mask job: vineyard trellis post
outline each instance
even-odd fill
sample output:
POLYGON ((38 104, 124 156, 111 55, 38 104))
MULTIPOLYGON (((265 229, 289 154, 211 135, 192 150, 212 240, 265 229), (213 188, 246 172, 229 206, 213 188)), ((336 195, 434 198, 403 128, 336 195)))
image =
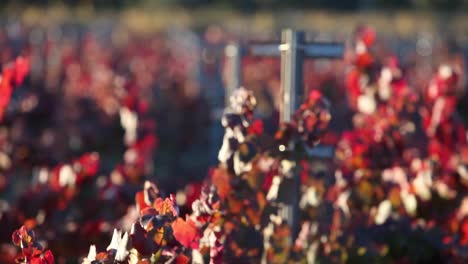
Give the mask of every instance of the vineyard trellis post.
POLYGON ((226 62, 225 65, 227 69, 226 75, 225 86, 225 105, 228 106, 229 104, 230 96, 234 90, 240 87, 242 82, 241 67, 242 50, 240 45, 236 43, 231 43, 226 46, 225 51, 226 62))
MULTIPOLYGON (((255 56, 276 57, 281 56, 281 94, 282 98, 280 108, 280 122, 290 122, 293 115, 304 99, 303 68, 303 63, 305 58, 325 59, 342 58, 344 53, 344 46, 342 43, 324 42, 319 42, 305 43, 305 32, 289 29, 282 30, 281 44, 253 44, 248 47, 246 52, 242 50, 238 44, 231 44, 226 47, 226 55, 228 71, 227 75, 226 96, 227 98, 233 90, 241 86, 241 59, 244 53, 255 56)), ((299 206, 300 184, 299 174, 296 170, 290 182, 284 182, 283 186, 289 194, 290 198, 280 210, 280 214, 288 223, 291 227, 293 237, 296 237, 299 230, 299 206)))

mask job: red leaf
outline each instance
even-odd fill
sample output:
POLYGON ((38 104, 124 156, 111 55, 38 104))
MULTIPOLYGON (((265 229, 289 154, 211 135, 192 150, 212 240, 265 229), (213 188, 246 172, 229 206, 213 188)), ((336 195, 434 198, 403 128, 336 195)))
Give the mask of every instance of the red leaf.
POLYGON ((152 205, 158 197, 159 193, 159 191, 155 184, 147 180, 144 184, 144 190, 137 193, 135 197, 136 203, 140 211, 152 205))
POLYGON ((258 119, 257 119, 249 126, 248 130, 248 134, 260 136, 263 132, 264 130, 263 121, 258 119))
POLYGON ((95 259, 98 261, 103 262, 105 262, 109 260, 110 259, 109 254, 108 252, 102 252, 98 253, 95 259))
POLYGON ((23 81, 26 76, 29 72, 30 68, 30 65, 29 60, 22 57, 18 57, 15 62, 15 83, 16 85, 20 85, 23 81))
POLYGON ((54 257, 51 251, 49 250, 48 250, 44 253, 44 257, 43 257, 47 264, 53 264, 54 262, 54 257))
POLYGON ((314 101, 314 102, 320 99, 322 96, 321 92, 317 90, 312 90, 309 94, 309 101, 314 101))
POLYGON ((14 245, 19 246, 21 245, 21 238, 19 233, 17 230, 13 232, 12 236, 12 240, 14 244, 14 245))
POLYGON ((45 263, 44 263, 42 258, 38 257, 33 257, 35 258, 30 259, 28 263, 31 264, 47 264, 45 263))
POLYGON ((176 257, 175 262, 177 264, 186 264, 190 263, 190 258, 183 254, 181 254, 176 257))
POLYGON ((99 154, 95 152, 91 152, 93 153, 89 153, 85 154, 79 158, 77 162, 81 165, 81 173, 85 175, 82 176, 93 176, 98 172, 99 166, 99 154))
POLYGON ((137 207, 139 210, 140 211, 148 207, 150 207, 150 205, 149 205, 145 202, 145 198, 144 191, 141 191, 136 193, 135 198, 137 207))
POLYGON ((367 47, 369 47, 373 45, 376 39, 376 32, 371 28, 366 26, 360 29, 358 34, 360 39, 361 39, 366 46, 367 47))
POLYGON ((362 53, 364 54, 359 54, 356 59, 356 65, 363 68, 367 67, 374 63, 374 59, 370 53, 362 53))
POLYGON ((197 234, 197 229, 182 219, 182 218, 178 217, 171 225, 173 230, 173 234, 177 241, 180 243, 185 247, 190 247, 197 234))

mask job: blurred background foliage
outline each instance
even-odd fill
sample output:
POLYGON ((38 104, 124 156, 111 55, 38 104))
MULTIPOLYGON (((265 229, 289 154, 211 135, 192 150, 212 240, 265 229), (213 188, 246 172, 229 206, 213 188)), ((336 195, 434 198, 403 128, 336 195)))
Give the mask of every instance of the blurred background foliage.
POLYGON ((39 6, 63 5, 74 7, 87 5, 95 8, 112 9, 121 9, 131 7, 162 7, 209 8, 225 8, 243 11, 275 10, 287 8, 304 9, 325 9, 347 11, 367 10, 398 9, 418 9, 442 11, 459 11, 468 9, 468 0, 290 0, 286 1, 282 0, 4 0, 0 2, 0 7, 4 8, 11 5, 33 4, 39 6))
POLYGON ((353 31, 357 25, 364 23, 370 24, 381 34, 395 35, 412 38, 417 34, 432 32, 437 36, 454 35, 463 42, 468 38, 468 12, 468 0, 441 1, 437 0, 396 0, 390 1, 352 0, 348 1, 328 0, 299 1, 259 0, 234 1, 222 0, 114 0, 30 0, 2 0, 0 4, 0 21, 16 21, 28 26, 41 26, 46 27, 63 22, 80 24, 107 23, 117 24, 135 33, 145 34, 164 31, 169 27, 188 28, 200 31, 214 23, 228 32, 234 33, 233 37, 249 36, 261 40, 271 39, 272 34, 279 32, 282 28, 290 27, 311 32, 330 32, 347 35, 353 31))
MULTIPOLYGON (((468 13, 463 11, 468 9, 468 0, 311 0, 305 1, 293 0, 96 0, 0 0, 0 28, 14 28, 22 27, 51 33, 64 31, 64 35, 83 36, 91 32, 116 49, 124 48, 129 43, 150 39, 166 39, 169 44, 185 42, 194 50, 200 50, 203 66, 196 67, 189 80, 199 84, 203 95, 196 105, 209 106, 195 111, 189 107, 180 107, 158 93, 159 100, 155 105, 174 115, 170 118, 158 119, 159 133, 161 144, 155 166, 159 170, 157 174, 172 180, 169 176, 194 174, 194 178, 202 179, 206 174, 207 168, 217 162, 216 156, 221 142, 222 130, 219 120, 224 101, 223 83, 221 72, 224 44, 233 40, 241 42, 254 41, 270 41, 278 38, 281 29, 289 27, 307 31, 309 39, 344 41, 350 38, 358 25, 365 23, 375 28, 388 47, 396 53, 403 62, 411 61, 413 51, 423 48, 436 49, 447 41, 453 44, 451 50, 458 52, 460 48, 468 55, 468 13), (186 127, 192 125, 184 121, 188 113, 194 114, 189 120, 202 125, 197 135, 186 127), (182 131, 178 140, 174 139, 174 131, 182 131), (171 142, 180 142, 180 146, 176 146, 171 142), (207 155, 196 155, 203 152, 207 155), (182 172, 172 172, 176 169, 182 172)), ((174 54, 185 54, 186 47, 180 48, 174 54)), ((186 84, 174 84, 182 89, 186 84)), ((162 53, 167 52, 166 48, 162 48, 162 53)), ((436 60, 427 63, 432 65, 436 60)))

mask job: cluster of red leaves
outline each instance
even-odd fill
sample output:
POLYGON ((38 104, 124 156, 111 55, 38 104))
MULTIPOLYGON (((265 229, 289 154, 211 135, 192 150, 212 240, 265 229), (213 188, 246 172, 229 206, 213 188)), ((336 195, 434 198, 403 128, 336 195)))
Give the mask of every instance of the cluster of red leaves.
POLYGON ((447 65, 441 65, 438 70, 433 76, 425 90, 424 100, 424 104, 420 109, 420 113, 422 120, 422 126, 428 136, 431 140, 428 145, 428 151, 431 156, 435 157, 446 166, 453 150, 457 149, 458 146, 466 144, 466 132, 464 126, 455 118, 456 106, 458 102, 457 95, 457 89, 459 85, 459 75, 454 68, 447 65))
POLYGON ((173 261, 180 264, 189 263, 192 258, 192 251, 196 251, 210 259, 212 263, 221 263, 222 243, 213 241, 207 244, 204 240, 213 238, 207 237, 220 232, 213 228, 218 225, 221 220, 220 202, 214 187, 204 189, 200 197, 193 203, 193 214, 185 219, 179 216, 179 210, 172 195, 162 199, 156 185, 150 182, 146 182, 143 190, 137 193, 135 198, 140 218, 133 224, 129 234, 115 231, 112 240, 106 251, 97 253, 95 246, 91 246, 88 256, 83 263, 111 263, 127 261, 131 263, 162 263, 173 261))
POLYGON ((121 123, 126 131, 126 133, 134 134, 135 139, 128 141, 127 134, 124 139, 124 141, 127 146, 126 152, 124 153, 123 162, 116 165, 115 170, 124 177, 126 182, 141 184, 142 180, 142 176, 150 174, 150 165, 153 153, 158 144, 158 138, 155 136, 156 124, 153 118, 148 115, 149 109, 149 105, 148 101, 138 95, 139 89, 129 79, 124 86, 125 90, 124 95, 117 95, 121 106, 121 111, 120 115, 121 123), (136 119, 133 127, 126 127, 125 122, 126 117, 122 115, 122 110, 128 110, 136 119))
POLYGON ((222 228, 225 215, 225 211, 223 210, 220 197, 215 186, 216 185, 206 185, 202 190, 199 198, 192 203, 192 214, 189 218, 189 221, 194 224, 201 234, 197 249, 204 257, 210 260, 210 263, 215 264, 222 263, 223 259, 225 232, 222 228))
MULTIPOLYGON (((45 218, 38 222, 35 218, 26 218, 27 215, 31 217, 31 213, 19 211, 17 215, 18 221, 26 223, 31 226, 41 225, 41 229, 51 229, 57 231, 56 227, 48 225, 49 217, 52 217, 54 212, 59 211, 64 212, 70 208, 78 206, 79 210, 83 210, 90 205, 82 205, 76 204, 81 200, 75 199, 85 191, 89 190, 91 184, 96 181, 96 176, 99 169, 99 163, 100 159, 98 153, 93 152, 84 154, 80 157, 67 163, 60 164, 50 170, 45 168, 41 169, 37 178, 37 182, 28 189, 22 193, 21 206, 29 208, 28 204, 34 205, 34 210, 40 212, 45 212, 45 218), (36 197, 35 201, 30 201, 31 197, 36 197), (46 225, 42 226, 43 221, 46 225), (87 188, 83 188, 85 184, 87 188)), ((96 197, 92 198, 97 205, 104 204, 113 197, 117 199, 122 192, 122 188, 127 184, 138 183, 147 171, 148 163, 148 159, 150 159, 156 145, 156 141, 155 136, 150 131, 130 145, 123 162, 117 165, 112 173, 109 181, 104 185, 98 186, 99 189, 95 192, 96 197)), ((90 216, 94 219, 76 219, 70 218, 70 222, 74 224, 81 223, 83 226, 76 235, 85 236, 96 236, 103 231, 108 222, 100 219, 95 220, 96 216, 90 216)), ((65 225, 60 227, 65 230, 65 225)), ((56 233, 57 238, 61 237, 56 233)))
MULTIPOLYGON (((82 52, 59 41, 44 39, 45 49, 33 49, 31 59, 35 62, 49 61, 54 58, 57 63, 53 65, 45 65, 39 76, 35 76, 33 85, 41 84, 41 88, 28 90, 43 104, 42 91, 53 98, 60 89, 60 98, 64 98, 65 103, 53 101, 54 112, 51 116, 75 120, 76 113, 67 112, 69 106, 84 98, 92 100, 92 106, 100 106, 98 114, 99 124, 87 135, 82 135, 81 125, 65 125, 51 118, 52 127, 46 128, 52 130, 52 142, 56 131, 68 133, 67 129, 71 126, 85 145, 96 139, 95 135, 103 123, 115 122, 119 109, 125 108, 138 118, 133 132, 136 137, 132 140, 124 140, 127 147, 121 161, 117 164, 109 175, 97 175, 98 161, 94 159, 95 154, 86 154, 77 160, 57 165, 54 169, 42 169, 32 187, 21 188, 20 201, 9 201, 9 211, 0 216, 1 222, 8 221, 7 233, 18 223, 24 223, 30 226, 37 225, 38 230, 51 238, 50 245, 57 257, 73 259, 84 252, 88 240, 99 243, 103 240, 111 225, 120 226, 120 218, 128 208, 129 219, 132 215, 132 196, 148 176, 152 176, 152 156, 157 145, 154 116, 153 99, 150 95, 158 78, 175 80, 187 75, 187 60, 193 60, 193 54, 168 56, 169 48, 164 50, 156 45, 147 46, 134 41, 121 48, 104 46, 88 31, 83 38, 78 39, 76 44, 83 48, 82 52), (170 73, 168 74, 160 68, 165 67, 170 73), (125 72, 125 77, 118 76, 120 72, 125 72), (165 63, 173 60, 178 63, 165 63), (90 140, 82 139, 88 135, 90 140), (118 62, 114 61, 118 56, 118 62)), ((1 100, 10 98, 12 88, 19 83, 27 61, 18 59, 14 67, 4 67, 6 74, 1 83, 2 87, 9 85, 9 90, 1 88, 1 100), (8 80, 12 76, 12 82, 8 80)), ((20 138, 21 144, 27 144, 22 153, 37 154, 35 146, 43 142, 32 142, 28 132, 28 138, 20 138)), ((107 161, 115 158, 113 153, 103 159, 100 174, 107 170, 107 161)), ((43 164, 43 159, 26 164, 34 169, 43 164)), ((58 150, 61 146, 50 146, 53 153, 69 154, 58 150)), ((61 156, 45 160, 54 164, 61 156)), ((16 188, 16 178, 6 187, 16 188)), ((95 123, 85 116, 86 123, 84 127, 95 123)), ((158 200, 162 207, 168 201, 158 200)), ((67 152, 68 144, 62 144, 67 152)), ((55 142, 59 141, 59 136, 55 136, 55 142)), ((16 170, 18 164, 12 164, 16 170)), ((83 147, 80 151, 91 148, 83 147)), ((1 177, 0 185, 4 184, 1 177)), ((62 143, 70 139, 66 138, 62 143)))
POLYGON ((282 128, 276 135, 276 140, 284 146, 288 146, 290 142, 300 140, 304 142, 308 147, 312 147, 318 144, 320 140, 324 135, 331 119, 331 115, 329 111, 329 104, 326 98, 317 90, 312 90, 305 101, 294 114, 292 122, 288 124, 283 124, 282 128))
MULTIPOLYGON (((227 135, 231 136, 231 140, 241 144, 229 144, 232 159, 225 163, 221 160, 221 165, 210 172, 210 181, 217 189, 222 207, 226 210, 223 219, 222 231, 215 236, 217 240, 224 241, 223 254, 224 259, 241 263, 254 263, 263 260, 271 263, 280 263, 293 258, 291 238, 290 228, 282 218, 277 216, 281 198, 277 194, 267 199, 267 194, 276 193, 271 189, 278 189, 279 182, 285 175, 287 169, 280 169, 281 165, 291 164, 281 155, 277 155, 277 151, 269 149, 265 151, 259 149, 258 138, 264 136, 261 132, 260 123, 247 119, 241 112, 240 117, 249 120, 247 129, 243 130, 243 124, 234 123, 226 127, 225 140, 227 135), (264 233, 269 229, 273 231, 269 234, 264 233), (260 246, 265 243, 269 245, 265 247, 260 246), (239 130, 240 134, 232 133, 239 130)), ((312 91, 309 97, 296 112, 291 123, 285 124, 282 130, 277 133, 275 146, 287 148, 291 151, 298 145, 312 147, 317 144, 325 132, 331 117, 326 99, 317 91, 312 91)), ((280 192, 287 193, 288 189, 280 192)))
MULTIPOLYGON (((109 177, 102 176, 96 177, 99 170, 100 156, 95 152, 87 153, 76 159, 66 163, 61 163, 51 169, 43 167, 39 169, 33 184, 20 194, 20 199, 17 207, 7 212, 15 222, 25 223, 30 227, 38 226, 44 233, 53 234, 56 241, 51 241, 51 246, 59 256, 76 257, 85 249, 81 246, 74 249, 64 244, 73 242, 66 240, 72 237, 78 241, 97 240, 102 232, 107 232, 107 228, 117 223, 129 206, 126 197, 128 191, 132 192, 142 183, 144 176, 150 173, 150 162, 157 143, 154 120, 147 114, 149 110, 146 100, 139 98, 138 94, 139 90, 126 85, 123 90, 112 95, 116 99, 120 106, 128 108, 131 113, 138 116, 137 121, 134 125, 134 132, 137 136, 132 142, 125 141, 128 147, 123 156, 122 162, 117 164, 109 177), (96 211, 108 205, 110 200, 118 202, 113 204, 118 209, 113 211, 111 216, 106 212, 96 211), (71 211, 78 213, 65 218, 57 217, 56 212, 66 213, 71 211), (56 243, 61 240, 65 240, 65 243, 56 243), (60 226, 54 225, 58 222, 60 226), (88 201, 93 201, 92 205, 88 201)), ((17 79, 10 82, 14 84, 24 78, 25 70, 27 65, 25 60, 17 59, 15 71, 10 75, 17 79)))
POLYGON ((2 120, 4 116, 12 95, 14 87, 21 85, 21 84, 28 73, 30 68, 29 59, 22 57, 18 57, 15 61, 11 63, 4 66, 2 70, 0 82, 0 120, 2 120))
POLYGON ((248 262, 259 258, 261 251, 255 243, 261 243, 260 229, 254 227, 260 225, 264 204, 264 194, 260 190, 262 186, 263 173, 255 169, 259 158, 257 138, 263 133, 263 124, 259 121, 253 120, 252 114, 256 104, 256 100, 251 92, 241 87, 231 97, 231 105, 227 110, 223 118, 222 122, 226 129, 223 145, 219 156, 221 165, 210 172, 210 182, 218 189, 219 200, 226 212, 221 223, 215 224, 215 227, 210 228, 213 239, 209 239, 211 248, 210 257, 216 259, 218 264, 225 259, 240 262, 248 262), (228 156, 223 159, 223 153, 227 149, 228 156), (239 102, 241 99, 245 103, 239 102))
MULTIPOLYGON (((147 208, 140 213, 140 223, 135 224, 132 236, 136 249, 144 256, 158 251, 162 252, 161 258, 172 257, 175 252, 170 252, 171 250, 178 251, 173 249, 179 243, 184 247, 188 248, 195 247, 194 240, 197 234, 196 229, 194 226, 187 222, 176 214, 173 202, 171 199, 167 198, 164 200, 157 200, 153 208, 147 208)), ((180 258, 185 258, 183 252, 176 252, 182 255, 180 258)))
MULTIPOLYGON (((267 204, 265 193, 268 189, 263 186, 263 180, 271 169, 260 163, 270 163, 268 156, 261 156, 255 152, 248 161, 253 164, 252 169, 246 170, 238 175, 231 173, 221 164, 220 168, 213 170, 210 181, 212 185, 203 188, 199 199, 195 200, 192 205, 192 214, 184 219, 179 216, 179 211, 175 203, 175 198, 171 195, 166 198, 162 198, 159 190, 153 183, 145 182, 143 191, 137 193, 135 197, 139 218, 133 225, 129 235, 115 231, 112 241, 105 252, 96 253, 93 245, 84 263, 109 263, 125 261, 151 261, 155 262, 176 261, 176 263, 187 263, 196 256, 200 255, 202 259, 209 259, 211 263, 222 263, 225 258, 242 261, 251 261, 260 258, 262 251, 258 246, 262 237, 259 226, 264 225, 262 220, 267 204)), ((71 164, 61 165, 57 168, 50 179, 54 187, 63 188, 70 182, 66 180, 61 180, 60 171, 66 166, 70 166, 70 172, 79 177, 73 177, 72 186, 81 177, 95 174, 98 166, 90 156, 84 156, 71 164)), ((242 131, 246 134, 250 134, 250 141, 261 134, 261 123, 255 122, 242 131)), ((234 151, 245 157, 249 150, 245 150, 242 141, 234 151)), ((318 98, 311 96, 308 107, 313 110, 318 98)), ((310 134, 313 128, 305 124, 310 134)))
POLYGON ((36 239, 34 231, 24 226, 14 231, 12 235, 12 240, 15 245, 21 248, 21 255, 16 260, 17 263, 34 264, 54 264, 54 257, 51 251, 44 248, 36 239))
MULTIPOLYGON (((176 259, 176 263, 188 263, 184 254, 167 253, 178 245, 174 237, 179 237, 184 243, 189 239, 185 233, 175 235, 172 230, 171 223, 178 225, 178 229, 183 226, 178 219, 178 210, 172 195, 168 198, 162 199, 158 187, 147 180, 144 184, 144 189, 135 195, 136 209, 139 215, 139 220, 133 224, 131 232, 122 234, 115 230, 110 244, 105 251, 96 253, 96 247, 93 245, 83 263, 118 263, 126 261, 130 263, 149 263, 151 258, 159 263, 172 258, 176 259)), ((128 147, 124 154, 123 161, 117 164, 111 174, 111 181, 103 187, 102 192, 112 194, 116 197, 126 185, 139 184, 144 176, 150 173, 148 165, 151 161, 154 150, 157 145, 157 139, 154 134, 155 126, 154 120, 145 116, 149 110, 147 103, 142 99, 138 99, 131 85, 127 85, 127 94, 120 98, 122 105, 131 114, 137 116, 135 127, 126 127, 121 113, 121 121, 127 133, 140 134, 132 140, 124 139, 128 147)))
MULTIPOLYGON (((213 185, 220 191, 215 204, 217 208, 219 203, 223 208, 224 214, 216 217, 210 216, 213 233, 213 238, 216 243, 225 242, 215 247, 224 251, 215 253, 219 257, 224 256, 226 259, 240 261, 251 261, 258 258, 261 252, 256 243, 260 243, 260 232, 254 227, 260 225, 264 207, 266 203, 264 194, 260 191, 261 185, 259 180, 263 177, 262 173, 257 171, 252 170, 239 177, 229 173, 226 169, 221 167, 213 170, 210 177, 213 185), (216 231, 219 227, 221 229, 216 231)), ((193 207, 194 213, 197 208, 198 204, 194 203, 193 207)), ((207 205, 200 208, 209 208, 207 205)), ((199 217, 203 217, 202 213, 199 217)))
MULTIPOLYGON (((336 182, 328 185, 324 179, 314 175, 305 157, 295 158, 302 168, 301 175, 303 186, 302 229, 296 242, 290 239, 291 229, 276 213, 278 201, 267 196, 285 175, 283 169, 293 164, 281 156, 271 156, 274 151, 259 151, 258 138, 262 136, 263 126, 261 121, 253 120, 253 113, 256 102, 251 93, 244 90, 233 98, 231 109, 222 119, 227 131, 225 154, 219 167, 212 170, 208 187, 203 188, 200 198, 192 203, 192 215, 181 218, 173 195, 164 198, 154 184, 146 182, 142 191, 135 195, 138 217, 129 234, 116 231, 108 248, 98 254, 93 246, 85 261, 96 263, 131 262, 166 262, 187 263, 198 254, 212 263, 221 263, 225 260, 240 263, 259 262, 261 258, 268 263, 305 262, 305 252, 318 245, 314 254, 336 262, 345 262, 355 255, 363 257, 367 254, 385 258, 392 246, 368 237, 359 242, 358 229, 370 234, 378 233, 380 225, 395 215, 411 220, 411 233, 416 225, 423 226, 428 233, 434 227, 442 226, 445 233, 444 243, 455 245, 451 256, 459 257, 458 245, 465 246, 468 240, 466 213, 463 205, 457 207, 455 214, 434 216, 431 207, 444 208, 444 200, 455 201, 466 195, 466 186, 458 185, 462 180, 451 159, 463 143, 466 130, 451 118, 456 100, 451 89, 458 78, 437 73, 434 83, 437 88, 424 103, 426 107, 425 126, 429 140, 428 147, 429 157, 422 156, 421 166, 411 166, 419 160, 408 146, 409 134, 403 111, 413 110, 417 97, 410 93, 397 61, 391 59, 385 64, 386 72, 372 76, 378 59, 370 53, 375 40, 375 32, 368 28, 362 28, 357 35, 356 60, 347 80, 352 109, 363 113, 355 116, 353 130, 344 133, 338 146, 336 182), (435 198, 429 203, 421 192, 421 179, 427 171, 438 176, 432 176, 434 184, 423 184, 435 198), (414 212, 414 199, 418 204, 420 212, 414 212), (363 108, 369 101, 377 107, 363 108), (386 89, 390 87, 393 97, 389 98, 386 89), (437 99, 442 97, 443 101, 437 106, 437 99), (383 80, 378 84, 368 80, 383 80), (449 227, 444 226, 444 221, 449 223, 449 227)), ((328 105, 320 93, 313 91, 294 116, 292 124, 287 124, 277 133, 276 142, 292 151, 291 142, 314 146, 324 134, 330 120, 328 105)), ((141 182, 156 144, 152 120, 139 119, 137 129, 144 135, 130 143, 123 162, 114 170, 119 176, 103 188, 107 191, 118 189, 123 185, 141 182)), ((92 155, 58 167, 49 179, 54 190, 67 190, 96 173, 98 164, 92 155)), ((132 93, 137 88, 127 87, 128 96, 120 97, 121 105, 140 118, 148 111, 149 105, 132 93)), ((33 237, 29 232, 20 230, 13 234, 28 241, 33 237)), ((425 143, 419 152, 425 153, 425 143)))
POLYGON ((87 153, 69 163, 56 165, 56 167, 52 169, 48 181, 49 186, 54 190, 58 191, 62 190, 68 187, 73 187, 77 185, 79 186, 84 181, 89 178, 95 176, 98 171, 99 167, 99 154, 95 152, 87 153))
MULTIPOLYGON (((448 257, 455 262, 466 261, 465 238, 465 205, 458 202, 466 197, 468 184, 462 178, 467 164, 459 153, 466 145, 466 129, 454 116, 457 101, 458 77, 457 65, 442 65, 425 87, 412 87, 408 85, 404 71, 392 55, 386 61, 372 54, 372 41, 366 41, 358 34, 356 59, 347 79, 348 96, 352 108, 357 112, 353 118, 353 129, 342 134, 336 153, 338 169, 335 175, 336 183, 330 186, 318 179, 310 187, 312 204, 321 199, 326 203, 332 202, 334 209, 330 229, 322 233, 328 237, 321 245, 320 253, 324 258, 340 260, 354 258, 379 260, 391 257, 398 261, 411 257, 415 261, 431 258, 408 246, 406 256, 400 256, 401 247, 392 240, 381 240, 378 236, 372 237, 371 232, 392 233, 396 240, 404 239, 408 245, 417 244, 411 238, 440 240, 440 234, 445 234, 445 246, 432 250, 431 256, 448 257), (341 241, 354 241, 358 239, 373 241, 365 244, 345 243, 341 241), (357 229, 368 231, 368 235, 358 234, 357 229), (372 60, 361 60, 367 55, 372 60), (386 229, 390 224, 392 231, 386 229)), ((311 220, 321 206, 309 205, 307 210, 311 220)))
POLYGON ((367 27, 363 27, 358 29, 355 40, 356 44, 356 49, 355 51, 356 55, 354 61, 355 66, 348 74, 345 81, 348 91, 348 98, 351 106, 355 109, 357 108, 357 102, 358 98, 363 92, 365 88, 364 85, 365 80, 364 76, 370 71, 375 62, 375 58, 371 53, 370 49, 375 42, 376 33, 371 28, 367 27))
POLYGON ((68 163, 60 164, 50 170, 43 168, 38 177, 37 183, 33 185, 22 194, 23 199, 28 199, 37 196, 44 198, 35 201, 37 209, 60 210, 64 210, 68 206, 70 202, 80 191, 81 185, 96 174, 99 168, 99 155, 94 152, 84 154, 80 157, 68 163), (51 208, 51 201, 55 201, 53 208, 51 208), (46 193, 49 195, 38 195, 42 193, 46 193))
POLYGON ((341 163, 344 169, 349 170, 366 169, 377 166, 381 167, 391 165, 391 163, 401 158, 404 148, 404 140, 402 134, 399 129, 399 125, 392 123, 392 117, 382 112, 378 115, 368 116, 356 116, 357 127, 353 130, 344 132, 337 146, 336 157, 341 163))

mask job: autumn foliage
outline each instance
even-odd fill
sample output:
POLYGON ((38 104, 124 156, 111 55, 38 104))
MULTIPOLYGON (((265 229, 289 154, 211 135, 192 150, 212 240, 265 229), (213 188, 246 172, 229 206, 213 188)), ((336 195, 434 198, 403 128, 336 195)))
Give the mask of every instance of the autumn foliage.
MULTIPOLYGON (((35 167, 32 180, 18 188, 17 201, 8 206, 0 204, 0 223, 14 231, 11 237, 14 247, 2 247, 0 262, 50 264, 71 259, 85 264, 136 263, 415 263, 439 262, 464 263, 468 260, 468 157, 467 132, 456 111, 461 99, 460 88, 466 84, 462 64, 441 62, 421 86, 408 73, 411 69, 392 54, 380 54, 378 34, 367 26, 355 31, 345 70, 336 85, 346 94, 339 98, 327 98, 328 91, 319 87, 309 90, 305 99, 288 122, 275 124, 274 130, 256 114, 263 105, 252 90, 242 87, 234 91, 219 120, 224 130, 221 147, 217 153, 219 164, 211 167, 203 182, 189 182, 183 192, 167 193, 154 171, 153 160, 160 158, 154 154, 160 143, 156 133, 158 123, 148 97, 156 75, 162 83, 183 74, 185 68, 176 63, 155 66, 153 62, 164 58, 142 47, 130 64, 130 73, 113 69, 110 56, 100 55, 91 37, 83 46, 89 57, 84 62, 72 63, 76 58, 64 56, 63 63, 68 65, 64 97, 70 100, 86 86, 108 87, 91 96, 103 110, 103 122, 116 121, 122 130, 122 153, 110 158, 95 151, 88 151, 35 167), (100 79, 85 70, 82 65, 92 64, 94 56, 102 60, 100 79), (168 67, 167 75, 156 74, 168 67)), ((20 57, 3 67, 0 83, 0 120, 14 113, 8 107, 12 94, 26 79, 31 66, 28 58, 20 57)), ((0 160, 1 174, 12 170, 28 171, 23 161, 30 154, 16 135, 0 137, 0 160), (9 156, 14 146, 21 150, 9 156), (5 144, 14 140, 21 142, 14 145, 5 144)), ((198 89, 187 81, 187 90, 194 93, 198 89)), ((17 180, 2 176, 8 184, 17 180)), ((70 140, 72 146, 86 143, 70 140)))

